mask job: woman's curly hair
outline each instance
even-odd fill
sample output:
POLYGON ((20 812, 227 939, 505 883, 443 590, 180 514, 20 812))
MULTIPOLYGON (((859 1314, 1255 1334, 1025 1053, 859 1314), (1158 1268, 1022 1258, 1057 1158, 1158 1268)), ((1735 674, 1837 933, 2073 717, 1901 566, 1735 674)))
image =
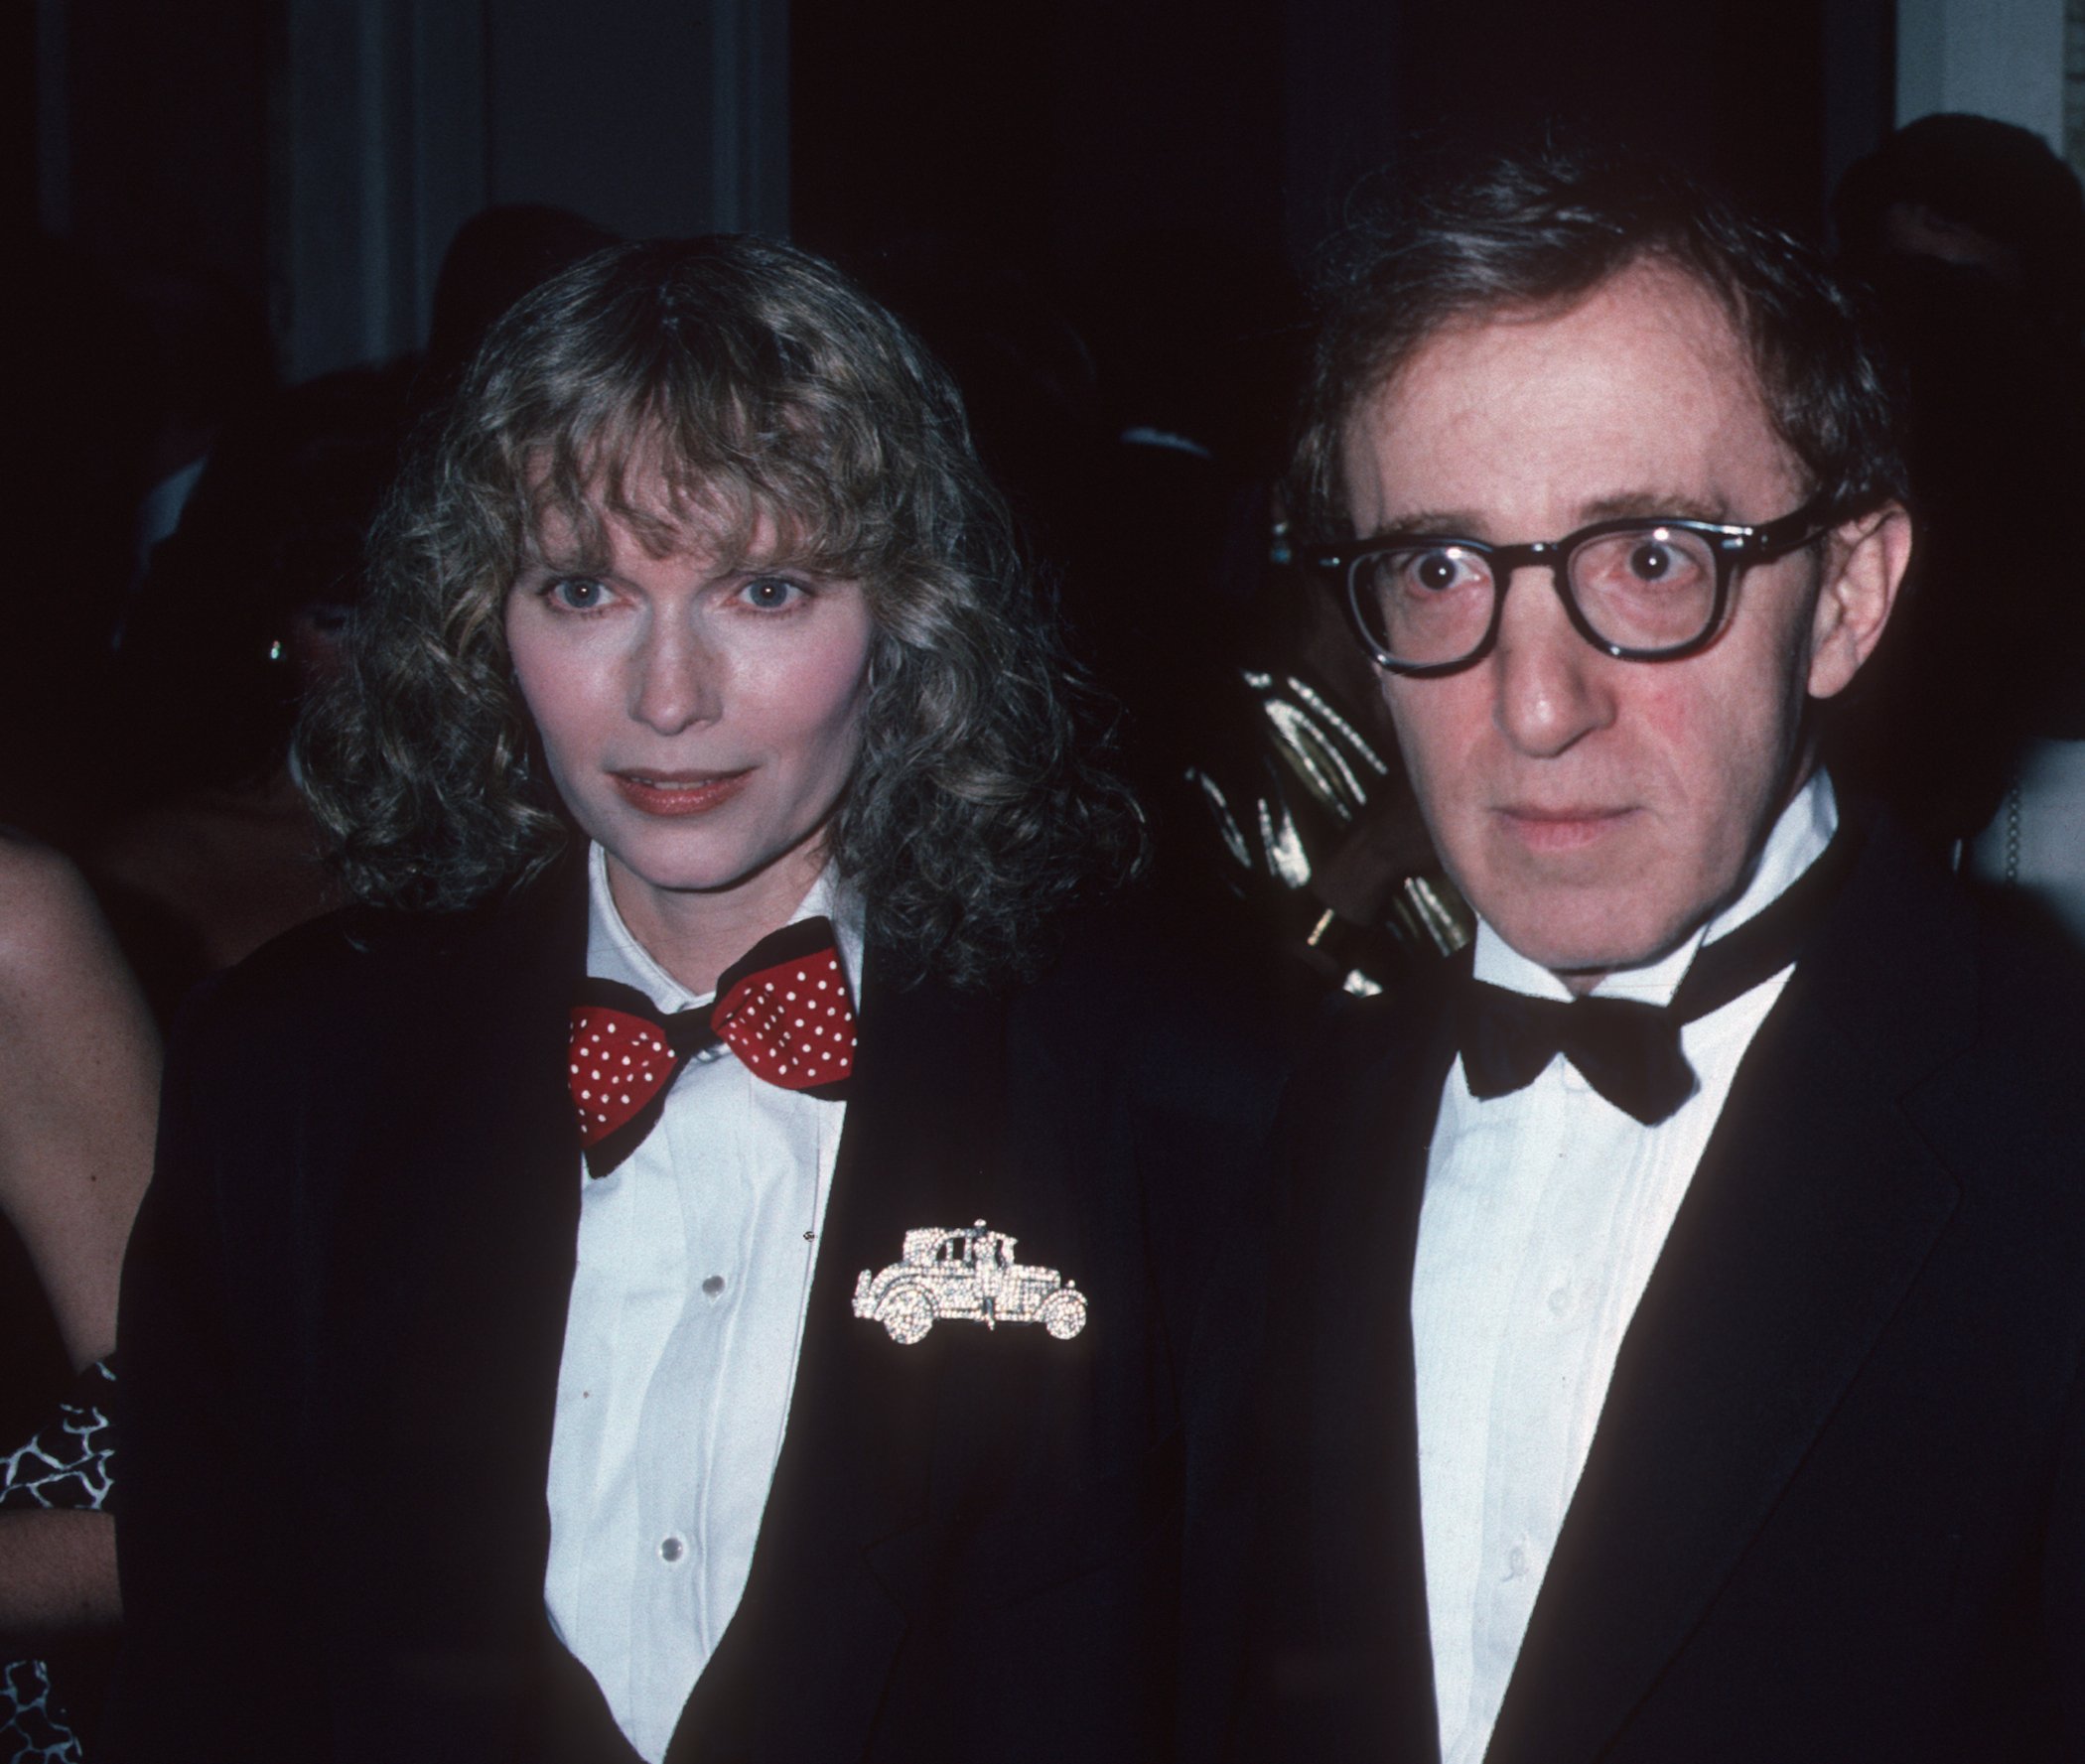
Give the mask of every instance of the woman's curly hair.
POLYGON ((866 904, 870 934, 901 969, 970 985, 1032 968, 1045 920, 1087 886, 1117 882, 1141 863, 1145 833, 1127 788, 1084 756, 1086 692, 1062 651, 1001 497, 980 470, 954 384, 904 327, 820 259, 771 240, 722 236, 613 246, 535 290, 495 327, 445 411, 423 431, 373 532, 368 587, 341 684, 312 707, 299 737, 302 775, 348 891, 363 902, 431 911, 467 908, 540 873, 571 838, 509 664, 502 611, 548 518, 585 553, 603 550, 611 521, 665 550, 689 510, 727 547, 780 543, 791 563, 862 583, 875 630, 858 761, 826 837, 829 856, 866 904), (627 492, 664 475, 668 512, 627 492))

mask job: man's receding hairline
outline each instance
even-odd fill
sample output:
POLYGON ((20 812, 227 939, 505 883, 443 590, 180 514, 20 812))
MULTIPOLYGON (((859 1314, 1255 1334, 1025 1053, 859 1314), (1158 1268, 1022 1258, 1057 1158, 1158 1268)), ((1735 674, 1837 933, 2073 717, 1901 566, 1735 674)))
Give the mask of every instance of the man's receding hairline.
POLYGON ((1359 391, 1347 398, 1331 431, 1330 483, 1342 504, 1350 501, 1345 486, 1349 443, 1353 427, 1367 410, 1380 408, 1420 357, 1447 335, 1471 333, 1497 326, 1542 324, 1566 318, 1632 273, 1644 269, 1694 287, 1723 315, 1739 355, 1750 367, 1753 391, 1770 429, 1804 478, 1812 475, 1810 467, 1783 431, 1741 289, 1723 287, 1708 271, 1662 241, 1648 241, 1603 273, 1578 289, 1530 299, 1505 297, 1476 302, 1442 316, 1405 343, 1394 364, 1384 365, 1378 353, 1359 391))

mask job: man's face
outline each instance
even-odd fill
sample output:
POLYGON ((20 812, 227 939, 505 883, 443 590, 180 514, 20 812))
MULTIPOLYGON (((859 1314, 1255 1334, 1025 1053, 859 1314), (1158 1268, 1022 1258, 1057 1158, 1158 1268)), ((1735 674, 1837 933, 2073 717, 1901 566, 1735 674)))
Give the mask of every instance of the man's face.
MULTIPOLYGON (((1805 702, 1843 689, 1877 637, 1909 547, 1902 511, 1894 508, 1738 578, 1730 621, 1707 650, 1667 664, 1613 660, 1576 634, 1545 567, 1514 575, 1495 649, 1473 667, 1439 679, 1380 676, 1422 809, 1448 871, 1488 923, 1519 953, 1580 983, 1659 957, 1738 892, 1775 817, 1805 773, 1805 702)), ((1646 261, 1624 270, 1570 309, 1488 316, 1443 328, 1350 419, 1342 438, 1343 471, 1357 535, 1413 528, 1500 543, 1555 539, 1603 517, 1664 514, 1754 525, 1791 513, 1807 496, 1800 466, 1773 432, 1747 348, 1721 304, 1690 276, 1646 261)))

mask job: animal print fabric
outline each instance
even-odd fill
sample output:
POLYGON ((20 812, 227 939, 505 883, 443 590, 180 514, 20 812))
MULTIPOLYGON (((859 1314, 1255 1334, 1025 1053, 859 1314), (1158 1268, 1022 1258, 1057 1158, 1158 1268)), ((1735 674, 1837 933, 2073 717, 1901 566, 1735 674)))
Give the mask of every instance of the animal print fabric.
POLYGON ((77 1738, 60 1711, 43 1661, 19 1658, 0 1665, 0 1756, 13 1764, 84 1764, 77 1738))
MULTIPOLYGON (((109 1417, 115 1377, 111 1364, 103 1360, 84 1371, 53 1420, 29 1441, 0 1457, 0 1511, 46 1509, 102 1511, 110 1494, 113 1464, 109 1417)), ((17 1659, 0 1663, 0 1764, 83 1764, 82 1752, 41 1659, 17 1659)))
POLYGON ((113 1456, 108 1420, 115 1377, 109 1361, 99 1361, 84 1371, 54 1419, 29 1441, 0 1458, 0 1511, 26 1508, 103 1511, 111 1487, 113 1456))

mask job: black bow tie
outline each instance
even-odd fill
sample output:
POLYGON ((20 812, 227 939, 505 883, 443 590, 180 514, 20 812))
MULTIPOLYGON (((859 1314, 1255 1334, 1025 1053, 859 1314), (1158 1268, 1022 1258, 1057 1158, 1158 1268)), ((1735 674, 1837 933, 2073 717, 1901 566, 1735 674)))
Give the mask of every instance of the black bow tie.
POLYGON ((1466 1082, 1473 1096, 1485 1101, 1523 1088, 1535 1079, 1560 1051, 1601 1097, 1648 1127, 1668 1119, 1694 1094, 1699 1082, 1682 1049, 1681 1026, 1728 1005, 1792 964, 1800 954, 1846 869, 1854 843, 1842 833, 1813 865, 1771 903, 1727 936, 1704 946, 1668 1005, 1591 996, 1566 1002, 1529 996, 1470 979, 1457 995, 1457 1027, 1466 1082))

